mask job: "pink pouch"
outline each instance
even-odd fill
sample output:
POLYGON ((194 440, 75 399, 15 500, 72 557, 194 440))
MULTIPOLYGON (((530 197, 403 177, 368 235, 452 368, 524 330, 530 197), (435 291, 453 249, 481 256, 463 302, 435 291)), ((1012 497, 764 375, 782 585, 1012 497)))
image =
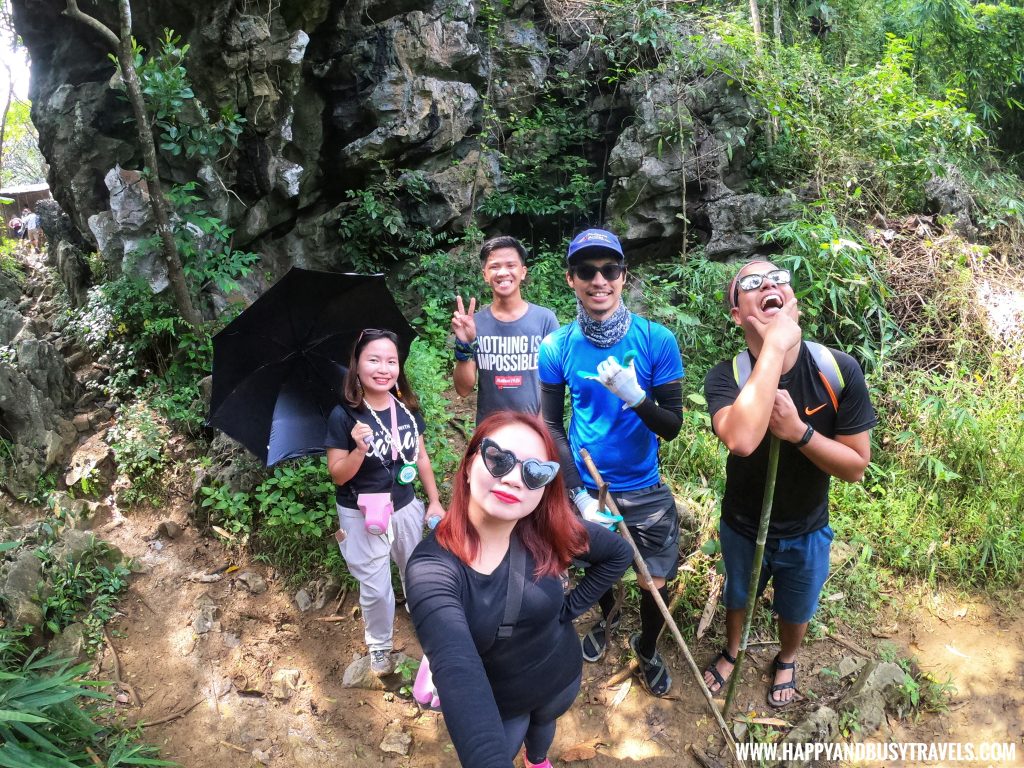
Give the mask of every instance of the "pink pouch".
POLYGON ((360 493, 357 498, 357 504, 364 517, 364 524, 367 532, 373 535, 382 535, 387 532, 389 520, 393 510, 393 505, 390 493, 360 493))
POLYGON ((412 690, 414 699, 424 708, 440 711, 440 702, 433 681, 427 657, 423 655, 412 690))

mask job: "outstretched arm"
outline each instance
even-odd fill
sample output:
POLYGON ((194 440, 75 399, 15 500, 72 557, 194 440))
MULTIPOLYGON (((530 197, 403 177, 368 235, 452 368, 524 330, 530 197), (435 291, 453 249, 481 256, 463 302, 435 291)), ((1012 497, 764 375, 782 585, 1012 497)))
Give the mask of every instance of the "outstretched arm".
POLYGON ((455 567, 451 562, 438 556, 413 556, 407 568, 407 597, 419 641, 429 661, 448 731, 462 765, 486 768, 511 768, 501 719, 491 686, 471 633, 455 567))

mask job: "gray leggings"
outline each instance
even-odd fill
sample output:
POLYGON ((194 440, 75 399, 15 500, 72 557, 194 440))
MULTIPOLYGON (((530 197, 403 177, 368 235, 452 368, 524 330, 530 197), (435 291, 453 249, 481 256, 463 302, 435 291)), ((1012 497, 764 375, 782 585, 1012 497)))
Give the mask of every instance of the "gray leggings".
POLYGON ((527 757, 531 763, 543 762, 554 739, 557 718, 569 710, 577 695, 581 684, 581 674, 567 687, 547 702, 530 712, 503 720, 503 724, 510 761, 514 760, 521 746, 525 743, 527 757))

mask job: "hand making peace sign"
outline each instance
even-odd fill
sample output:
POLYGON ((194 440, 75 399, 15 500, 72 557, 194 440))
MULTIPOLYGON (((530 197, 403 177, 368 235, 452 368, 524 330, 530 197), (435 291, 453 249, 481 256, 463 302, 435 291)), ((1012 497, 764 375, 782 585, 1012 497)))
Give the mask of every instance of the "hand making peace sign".
POLYGON ((460 294, 457 298, 457 307, 453 315, 451 326, 452 330, 459 341, 470 345, 477 337, 474 315, 476 304, 476 297, 470 298, 468 311, 466 311, 462 297, 460 294))

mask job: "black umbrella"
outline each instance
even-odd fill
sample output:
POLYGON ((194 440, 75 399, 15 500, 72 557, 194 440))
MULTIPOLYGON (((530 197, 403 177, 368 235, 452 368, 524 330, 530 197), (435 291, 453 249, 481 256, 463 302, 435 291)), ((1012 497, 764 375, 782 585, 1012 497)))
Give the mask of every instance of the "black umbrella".
POLYGON ((399 336, 399 355, 404 361, 415 333, 394 302, 383 276, 313 271, 294 267, 214 337, 213 390, 208 422, 238 441, 270 466, 285 459, 323 453, 327 417, 341 399, 341 386, 347 360, 362 328, 371 327, 389 329, 399 336))

